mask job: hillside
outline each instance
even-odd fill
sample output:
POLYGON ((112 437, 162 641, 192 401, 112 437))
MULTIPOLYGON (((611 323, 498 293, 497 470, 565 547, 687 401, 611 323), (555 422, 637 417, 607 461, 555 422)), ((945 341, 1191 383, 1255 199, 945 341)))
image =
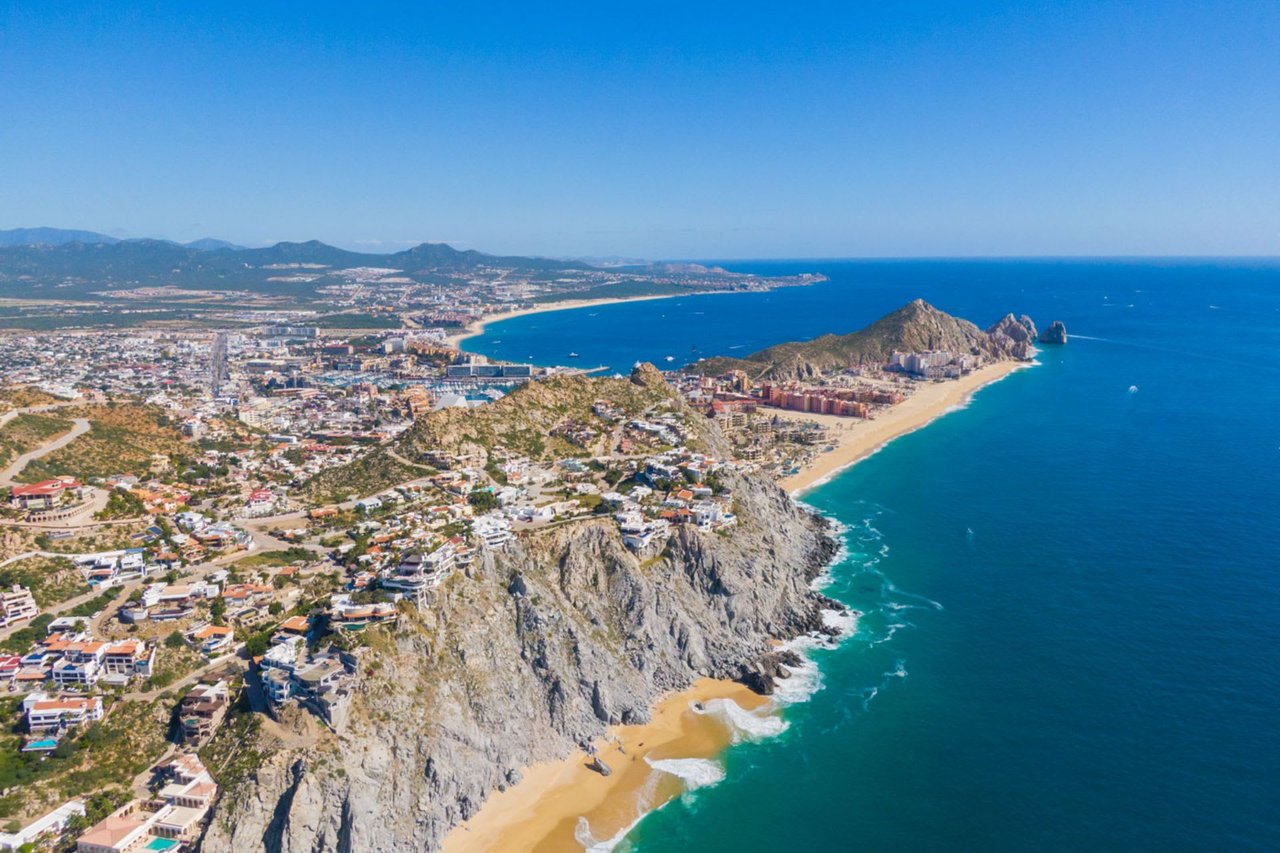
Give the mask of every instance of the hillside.
POLYGON ((474 409, 447 409, 431 413, 414 424, 413 428, 388 448, 379 448, 349 464, 320 473, 307 484, 306 493, 311 500, 328 501, 354 494, 366 495, 425 474, 428 458, 430 454, 472 455, 487 462, 493 449, 499 446, 534 461, 547 461, 607 451, 610 423, 592 411, 596 401, 604 401, 633 416, 657 405, 686 416, 694 438, 690 445, 705 444, 710 437, 698 431, 705 428, 705 419, 688 412, 680 398, 652 365, 641 365, 629 379, 568 376, 526 384, 496 402, 474 409), (596 446, 584 448, 552 433, 571 422, 592 429, 601 437, 596 446))
POLYGON ((807 378, 865 364, 884 364, 894 351, 913 352, 937 349, 959 354, 970 353, 998 360, 1028 358, 1036 335, 1034 324, 1025 316, 1020 319, 1007 315, 985 331, 969 321, 951 316, 919 298, 859 331, 841 335, 827 334, 809 341, 784 343, 767 348, 740 359, 720 357, 705 359, 688 366, 686 371, 708 375, 715 375, 739 368, 754 376, 771 376, 775 378, 807 378))
POLYGON ((766 479, 735 477, 731 483, 741 522, 730 535, 703 533, 689 525, 672 534, 660 557, 643 561, 624 548, 617 527, 606 519, 543 529, 495 551, 485 550, 475 564, 442 585, 422 611, 408 611, 394 628, 373 628, 347 729, 304 745, 289 744, 263 729, 254 735, 244 714, 228 722, 227 731, 248 731, 235 744, 246 757, 244 774, 223 774, 224 792, 202 847, 208 853, 236 851, 434 851, 451 826, 473 815, 489 794, 520 779, 519 768, 564 756, 603 735, 608 724, 646 721, 654 700, 703 676, 738 679, 767 688, 782 669, 775 642, 822 628, 821 608, 834 606, 810 586, 836 550, 825 524, 766 479))
POLYGON ((90 430, 66 446, 28 464, 17 476, 19 482, 35 482, 53 477, 67 475, 86 479, 124 473, 142 476, 152 467, 154 456, 181 457, 187 450, 181 435, 165 413, 157 407, 127 403, 118 403, 104 406, 88 405, 59 409, 57 419, 86 418, 90 423, 90 430))

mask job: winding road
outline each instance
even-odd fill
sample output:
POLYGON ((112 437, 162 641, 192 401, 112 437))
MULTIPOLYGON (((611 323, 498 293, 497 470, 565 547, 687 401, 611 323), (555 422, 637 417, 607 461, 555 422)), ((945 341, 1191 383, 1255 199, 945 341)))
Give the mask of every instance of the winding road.
POLYGON ((66 446, 76 439, 88 432, 91 427, 90 421, 85 418, 73 418, 73 429, 40 447, 23 454, 18 457, 0 473, 0 487, 7 487, 12 485, 17 477, 25 467, 29 463, 66 446))

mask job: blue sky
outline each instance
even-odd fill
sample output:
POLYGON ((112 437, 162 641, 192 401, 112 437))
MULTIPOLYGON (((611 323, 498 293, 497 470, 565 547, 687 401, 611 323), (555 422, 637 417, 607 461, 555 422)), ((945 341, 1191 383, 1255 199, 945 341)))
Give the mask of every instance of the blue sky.
POLYGON ((47 225, 181 239, 215 236, 246 244, 315 238, 360 250, 396 249, 427 239, 498 252, 688 258, 1125 254, 1280 254, 1280 3, 673 3, 507 4, 63 3, 11 1, 0 5, 0 227, 47 225))

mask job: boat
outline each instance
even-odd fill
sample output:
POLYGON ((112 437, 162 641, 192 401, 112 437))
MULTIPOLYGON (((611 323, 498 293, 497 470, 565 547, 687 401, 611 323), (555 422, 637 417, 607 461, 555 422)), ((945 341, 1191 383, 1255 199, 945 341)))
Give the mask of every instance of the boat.
POLYGON ((574 352, 570 352, 568 355, 569 358, 578 358, 580 357, 578 353, 574 352))
POLYGON ((670 362, 674 361, 675 360, 674 356, 669 355, 665 357, 665 361, 670 362))

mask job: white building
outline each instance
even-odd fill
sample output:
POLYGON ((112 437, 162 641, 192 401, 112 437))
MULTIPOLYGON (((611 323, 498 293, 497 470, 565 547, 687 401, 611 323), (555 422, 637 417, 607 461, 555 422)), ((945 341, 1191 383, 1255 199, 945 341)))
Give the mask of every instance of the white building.
POLYGON ((11 589, 0 592, 0 629, 28 621, 39 613, 39 609, 30 591, 25 587, 15 584, 11 589))
POLYGON ((512 529, 510 523, 498 513, 490 513, 478 517, 473 521, 472 532, 489 548, 499 548, 509 542, 512 536, 512 529))
POLYGON ((66 726, 76 726, 97 721, 103 718, 104 711, 101 697, 66 697, 51 699, 43 691, 27 696, 23 702, 23 709, 26 716, 28 729, 32 733, 53 731, 66 726))

